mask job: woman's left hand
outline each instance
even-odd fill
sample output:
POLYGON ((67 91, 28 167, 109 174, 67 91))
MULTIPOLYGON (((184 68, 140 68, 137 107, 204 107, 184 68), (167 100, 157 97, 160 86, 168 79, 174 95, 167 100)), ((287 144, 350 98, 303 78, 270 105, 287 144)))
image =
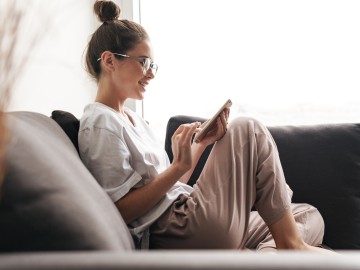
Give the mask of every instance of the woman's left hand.
POLYGON ((219 116, 216 121, 216 123, 209 131, 201 141, 200 143, 207 145, 213 144, 215 142, 219 140, 224 136, 227 131, 227 127, 230 110, 229 108, 225 108, 224 110, 219 116))

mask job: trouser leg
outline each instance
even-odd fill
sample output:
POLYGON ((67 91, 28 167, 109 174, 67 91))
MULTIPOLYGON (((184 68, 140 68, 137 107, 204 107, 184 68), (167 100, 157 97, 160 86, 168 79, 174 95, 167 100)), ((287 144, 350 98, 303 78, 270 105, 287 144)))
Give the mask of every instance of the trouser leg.
MULTIPOLYGON (((320 245, 322 242, 324 234, 324 222, 322 217, 318 210, 314 207, 308 204, 292 204, 291 209, 295 219, 296 225, 300 235, 305 242, 310 245, 315 246, 320 245)), ((253 211, 250 216, 249 228, 247 238, 245 245, 246 248, 260 250, 268 248, 276 248, 275 242, 268 228, 263 220, 260 216, 257 211, 253 211)))
POLYGON ((290 201, 281 165, 276 146, 268 130, 257 121, 249 118, 237 118, 229 124, 228 131, 222 139, 216 143, 195 186, 193 191, 188 200, 182 200, 171 207, 158 221, 151 229, 152 237, 152 247, 157 248, 244 248, 249 222, 251 209, 254 205, 268 226, 279 220, 290 207, 290 201))

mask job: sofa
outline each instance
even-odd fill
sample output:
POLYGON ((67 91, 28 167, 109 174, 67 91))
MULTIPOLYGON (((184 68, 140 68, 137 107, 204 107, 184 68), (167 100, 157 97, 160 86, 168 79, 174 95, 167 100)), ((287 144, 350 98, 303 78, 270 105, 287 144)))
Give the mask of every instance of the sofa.
MULTIPOLYGON (((10 133, 10 139, 6 151, 6 168, 0 201, 0 269, 360 269, 360 161, 360 124, 346 123, 321 125, 268 127, 278 147, 282 164, 287 182, 294 192, 293 201, 310 203, 319 209, 325 221, 324 246, 335 251, 331 254, 325 254, 295 251, 280 251, 275 254, 262 254, 247 250, 243 251, 225 250, 173 250, 141 251, 135 249, 133 241, 119 212, 106 194, 80 160, 78 152, 77 134, 80 121, 68 111, 56 110, 49 116, 35 112, 25 111, 7 112, 7 123, 10 133)), ((165 148, 171 161, 172 157, 170 138, 180 124, 195 121, 204 121, 205 119, 191 116, 179 115, 170 118, 166 129, 165 148)), ((201 158, 188 184, 194 184, 213 146, 209 146, 201 158)))

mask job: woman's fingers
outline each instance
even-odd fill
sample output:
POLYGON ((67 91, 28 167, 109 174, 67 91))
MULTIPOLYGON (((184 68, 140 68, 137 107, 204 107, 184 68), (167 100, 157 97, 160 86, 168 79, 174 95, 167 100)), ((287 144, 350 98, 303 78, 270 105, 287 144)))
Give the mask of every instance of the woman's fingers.
POLYGON ((226 129, 227 123, 228 118, 227 117, 226 112, 223 112, 220 117, 221 123, 221 124, 224 128, 225 129, 226 129))
POLYGON ((198 122, 193 122, 195 123, 184 124, 180 125, 178 129, 174 132, 173 138, 174 138, 178 141, 189 142, 190 144, 193 135, 196 131, 197 133, 200 123, 198 122))
POLYGON ((196 132, 200 124, 196 122, 194 123, 181 125, 174 133, 172 138, 172 142, 173 158, 174 156, 173 162, 177 162, 182 170, 186 171, 190 169, 192 164, 191 149, 191 143, 193 134, 196 132))

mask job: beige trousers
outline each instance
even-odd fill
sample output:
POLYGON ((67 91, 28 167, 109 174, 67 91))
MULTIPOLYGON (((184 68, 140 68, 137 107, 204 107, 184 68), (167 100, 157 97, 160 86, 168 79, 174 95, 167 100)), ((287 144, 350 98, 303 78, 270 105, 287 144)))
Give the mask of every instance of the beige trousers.
POLYGON ((322 218, 317 209, 307 204, 291 204, 292 193, 286 184, 276 145, 268 129, 254 119, 242 117, 235 119, 229 123, 227 132, 223 138, 215 144, 211 152, 200 176, 190 196, 181 195, 150 228, 150 248, 155 249, 259 249, 276 246, 269 230, 268 226, 279 220, 290 207, 292 211, 300 233, 307 244, 316 245, 321 244, 324 231, 324 224, 322 218), (254 206, 257 211, 251 211, 254 206))

